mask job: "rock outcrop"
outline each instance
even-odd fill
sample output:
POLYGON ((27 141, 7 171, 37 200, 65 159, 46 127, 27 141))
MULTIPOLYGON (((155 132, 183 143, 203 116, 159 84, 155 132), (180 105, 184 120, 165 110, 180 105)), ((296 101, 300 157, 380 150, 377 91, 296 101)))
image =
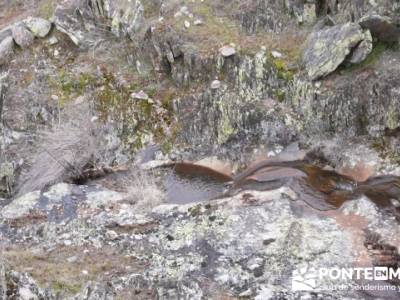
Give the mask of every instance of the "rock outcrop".
POLYGON ((127 36, 133 39, 140 29, 143 22, 144 12, 143 6, 139 0, 129 1, 131 0, 113 1, 99 1, 95 0, 85 1, 80 0, 78 1, 72 1, 60 4, 56 9, 54 15, 54 23, 57 29, 67 34, 76 45, 84 47, 93 46, 100 37, 108 32, 111 32, 118 37, 127 36))
MULTIPOLYGON (((123 195, 111 191, 62 184, 52 187, 48 192, 36 193, 36 201, 24 215, 19 212, 22 200, 18 199, 2 210, 1 228, 2 245, 6 245, 16 238, 25 246, 40 243, 35 253, 40 260, 42 249, 46 249, 51 257, 56 257, 62 263, 54 267, 74 270, 77 263, 86 268, 86 255, 101 255, 111 246, 119 251, 118 256, 132 255, 138 260, 119 274, 114 274, 108 284, 108 292, 102 290, 105 286, 100 275, 95 283, 95 293, 114 293, 118 295, 127 289, 134 288, 136 293, 145 295, 150 290, 154 297, 171 298, 189 297, 193 299, 209 298, 213 299, 226 294, 264 299, 273 299, 279 295, 285 295, 285 299, 296 299, 296 293, 291 290, 292 272, 304 267, 335 266, 340 268, 354 262, 367 251, 362 244, 363 228, 351 228, 345 223, 357 220, 361 224, 369 224, 369 230, 384 235, 388 244, 397 233, 393 228, 393 220, 382 218, 380 210, 363 198, 351 203, 332 216, 321 214, 306 207, 290 189, 284 188, 268 192, 250 192, 226 199, 206 203, 183 205, 161 205, 146 213, 138 211, 134 204, 125 203, 123 195), (140 267, 131 269, 136 264, 146 266, 146 271, 140 271, 140 267), (12 228, 18 228, 17 233, 13 233, 12 228), (212 288, 207 283, 213 281, 212 288)), ((4 273, 4 264, 0 283, 10 294, 10 274, 19 279, 14 286, 16 293, 29 292, 33 295, 46 295, 47 299, 56 299, 52 289, 40 289, 27 273, 9 272, 13 268, 21 268, 14 260, 14 250, 7 250, 3 254, 10 259, 9 266, 4 273), (24 285, 28 279, 30 284, 27 292, 24 285)), ((356 292, 340 291, 338 297, 345 296, 363 300, 363 295, 356 292)), ((80 281, 77 296, 86 294, 87 287, 80 281)), ((325 286, 333 283, 326 277, 317 284, 323 290, 325 286)), ((55 286, 63 284, 63 277, 57 276, 51 279, 55 286)), ((321 292, 321 300, 330 293, 321 292)), ((87 273, 88 278, 99 275, 87 273)), ((52 274, 55 270, 45 269, 52 274)), ((100 260, 93 264, 102 264, 100 260)), ((32 272, 38 276, 41 272, 32 272)), ((32 278, 39 281, 44 278, 32 278)))

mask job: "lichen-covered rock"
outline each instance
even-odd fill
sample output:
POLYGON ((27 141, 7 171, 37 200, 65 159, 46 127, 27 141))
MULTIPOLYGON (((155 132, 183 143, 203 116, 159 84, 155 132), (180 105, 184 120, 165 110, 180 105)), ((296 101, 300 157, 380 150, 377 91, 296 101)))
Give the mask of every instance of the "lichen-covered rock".
POLYGON ((0 258, 0 295, 1 299, 12 299, 31 300, 35 300, 39 299, 48 300, 54 299, 54 295, 41 289, 35 281, 30 276, 26 274, 22 274, 14 271, 7 265, 3 258, 0 258))
POLYGON ((16 44, 20 46, 22 48, 27 48, 32 45, 32 44, 34 40, 34 36, 25 26, 21 25, 15 25, 12 30, 13 38, 16 44))
POLYGON ((393 58, 392 64, 384 66, 384 73, 371 69, 362 69, 356 72, 357 76, 351 72, 344 72, 325 81, 321 81, 322 85, 318 87, 298 78, 292 82, 288 92, 288 101, 296 113, 295 121, 300 127, 302 132, 311 136, 322 132, 339 134, 347 136, 351 136, 368 134, 376 137, 384 133, 385 128, 393 129, 400 126, 400 113, 398 104, 399 92, 396 82, 400 79, 400 75, 396 66, 397 58, 393 58))
POLYGON ((360 63, 366 59, 367 57, 371 52, 373 48, 373 40, 370 31, 368 31, 368 30, 364 32, 364 40, 360 42, 360 44, 354 49, 350 55, 350 57, 346 58, 346 62, 347 61, 352 64, 356 64, 360 63))
POLYGON ((0 66, 6 63, 10 58, 14 51, 14 41, 12 37, 13 36, 9 36, 0 41, 0 66))
POLYGON ((2 218, 9 219, 17 219, 28 216, 32 209, 37 205, 40 198, 40 193, 39 191, 35 191, 27 194, 16 199, 2 209, 0 213, 2 218))
POLYGON ((132 1, 128 0, 110 1, 99 1, 95 0, 85 1, 80 0, 60 4, 56 9, 54 15, 54 23, 59 30, 67 34, 76 45, 84 47, 94 44, 97 38, 108 30, 107 28, 111 28, 111 32, 117 36, 126 36, 133 38, 142 25, 144 10, 143 6, 139 0, 132 1))
POLYGON ((31 17, 23 21, 25 25, 32 33, 35 37, 42 38, 46 37, 49 33, 51 29, 52 25, 50 21, 41 18, 37 18, 31 17))
POLYGON ((359 43, 367 39, 369 35, 366 35, 358 24, 350 23, 342 25, 337 25, 329 28, 314 32, 310 35, 306 43, 307 47, 304 53, 303 58, 308 75, 311 80, 314 80, 332 73, 346 58, 359 43))
MULTIPOLYGON (((123 273, 114 273, 104 281, 101 272, 96 275, 97 280, 84 280, 79 291, 75 291, 75 299, 94 299, 114 296, 133 288, 136 296, 139 292, 143 297, 149 292, 153 297, 166 298, 215 299, 224 295, 243 296, 259 299, 274 299, 283 293, 286 299, 296 299, 296 293, 291 290, 292 273, 304 267, 349 267, 365 254, 363 227, 385 236, 385 241, 390 244, 399 231, 395 222, 365 197, 346 203, 343 209, 325 214, 305 206, 300 195, 285 187, 267 192, 248 191, 230 198, 184 205, 165 204, 156 207, 150 212, 138 211, 134 204, 114 202, 112 194, 102 193, 103 206, 91 207, 87 205, 93 192, 92 188, 69 185, 53 186, 48 192, 42 191, 41 196, 48 199, 36 208, 46 212, 46 203, 63 203, 61 207, 55 207, 47 217, 36 221, 28 217, 24 223, 3 223, 0 232, 3 244, 16 239, 27 245, 32 242, 51 253, 65 253, 63 259, 56 264, 57 268, 65 265, 72 267, 84 254, 111 248, 122 257, 134 257, 138 264, 123 266, 123 273), (78 214, 71 215, 67 222, 51 218, 52 214, 71 209, 68 205, 71 200, 78 204, 78 214), (74 252, 76 258, 72 259, 69 251, 74 252), (18 230, 13 232, 13 226, 18 226, 18 230)), ((41 291, 30 277, 7 271, 0 265, 0 290, 4 286, 3 273, 8 279, 11 273, 16 284, 14 293, 40 295, 45 299, 56 299, 51 286, 41 291)), ((323 278, 318 283, 321 290, 320 300, 334 295, 323 288, 333 283, 351 285, 352 283, 323 278)), ((364 299, 364 295, 354 290, 341 290, 334 293, 337 298, 364 299)), ((11 258, 10 264, 17 268, 24 261, 11 258)), ((42 257, 39 262, 51 268, 56 266, 47 263, 47 257, 42 257)), ((70 272, 69 267, 65 267, 66 272, 70 272)))

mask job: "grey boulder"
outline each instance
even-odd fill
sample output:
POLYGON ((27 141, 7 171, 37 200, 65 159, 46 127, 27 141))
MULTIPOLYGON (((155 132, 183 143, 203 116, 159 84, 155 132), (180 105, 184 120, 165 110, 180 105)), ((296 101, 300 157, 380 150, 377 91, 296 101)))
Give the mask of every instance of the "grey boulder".
POLYGON ((307 41, 307 47, 304 52, 303 59, 307 73, 310 79, 313 80, 326 76, 336 70, 346 59, 352 51, 356 51, 358 46, 362 45, 363 41, 367 41, 362 50, 360 48, 360 54, 354 59, 357 63, 368 55, 372 49, 369 45, 370 35, 368 31, 364 31, 359 24, 351 23, 345 23, 347 24, 338 25, 314 32, 310 35, 307 41))
POLYGON ((360 26, 365 29, 368 29, 371 33, 373 37, 380 41, 387 42, 395 42, 399 41, 400 35, 400 29, 395 21, 388 17, 377 15, 370 15, 362 18, 359 22, 360 26))
POLYGON ((13 53, 14 49, 14 41, 12 37, 13 36, 8 36, 0 42, 0 65, 2 65, 6 63, 10 58, 10 57, 13 53))
POLYGON ((24 21, 25 26, 30 30, 35 37, 42 38, 46 37, 49 33, 51 29, 52 25, 50 21, 41 18, 37 18, 31 17, 24 21))
POLYGON ((15 42, 18 45, 22 48, 27 48, 33 44, 34 38, 33 34, 26 27, 21 24, 14 26, 12 30, 12 35, 15 42))

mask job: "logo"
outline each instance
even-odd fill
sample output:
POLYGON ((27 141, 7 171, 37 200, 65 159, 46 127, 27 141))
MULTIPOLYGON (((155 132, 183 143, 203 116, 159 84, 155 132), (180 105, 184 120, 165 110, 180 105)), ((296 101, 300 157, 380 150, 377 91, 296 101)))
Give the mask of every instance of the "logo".
MULTIPOLYGON (((395 269, 386 267, 369 267, 363 268, 359 267, 353 268, 342 268, 336 267, 315 269, 306 266, 292 272, 292 291, 313 291, 317 289, 340 290, 344 290, 352 285, 346 284, 356 280, 362 280, 367 282, 382 281, 386 282, 395 279, 400 279, 400 268, 395 269)), ((387 289, 392 291, 395 287, 388 283, 387 289)), ((362 286, 358 287, 360 289, 366 288, 371 289, 370 284, 367 283, 366 287, 362 286)), ((400 293, 400 285, 398 288, 400 293)), ((377 288, 382 288, 382 285, 377 288)))
POLYGON ((295 291, 312 291, 316 289, 317 285, 318 274, 315 268, 312 268, 304 267, 298 270, 294 270, 292 274, 292 290, 295 291))

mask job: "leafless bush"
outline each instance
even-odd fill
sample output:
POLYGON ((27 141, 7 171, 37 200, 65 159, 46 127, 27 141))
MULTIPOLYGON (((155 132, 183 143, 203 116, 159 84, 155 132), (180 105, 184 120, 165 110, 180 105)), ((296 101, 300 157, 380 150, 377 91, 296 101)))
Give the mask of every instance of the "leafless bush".
POLYGON ((143 171, 139 169, 132 169, 127 175, 122 178, 121 182, 124 189, 127 194, 126 200, 134 204, 137 208, 142 209, 150 209, 161 204, 165 202, 165 193, 160 186, 157 176, 154 172, 150 171, 143 171))
POLYGON ((31 165, 26 172, 23 173, 21 183, 19 189, 19 194, 23 194, 31 191, 38 190, 55 183, 68 180, 79 175, 85 167, 94 165, 98 156, 98 148, 100 144, 101 128, 96 123, 91 120, 90 110, 87 104, 74 105, 66 109, 60 122, 51 129, 41 132, 38 140, 34 157, 31 165))

